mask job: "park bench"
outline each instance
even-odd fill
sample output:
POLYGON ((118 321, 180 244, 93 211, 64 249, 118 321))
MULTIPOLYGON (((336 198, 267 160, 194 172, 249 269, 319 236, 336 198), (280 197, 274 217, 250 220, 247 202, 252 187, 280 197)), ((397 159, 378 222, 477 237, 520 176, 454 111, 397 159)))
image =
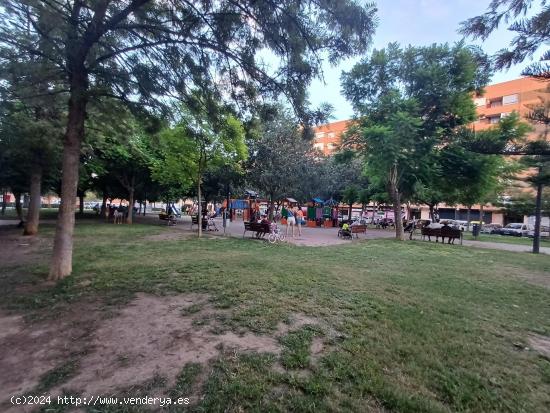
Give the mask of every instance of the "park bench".
POLYGON ((457 228, 453 228, 446 225, 440 228, 431 228, 425 227, 421 229, 421 234, 423 239, 427 236, 429 241, 431 241, 431 236, 436 236, 436 241, 437 243, 440 236, 442 239, 442 243, 444 243, 445 238, 448 238, 448 244, 454 243, 454 239, 460 239, 462 245, 462 231, 457 228))
POLYGON ((357 239, 358 238, 358 234, 361 233, 365 234, 366 237, 367 225, 351 225, 350 228, 352 236, 353 236, 354 233, 357 239))
POLYGON ((159 219, 161 220, 165 220, 167 221, 167 225, 170 226, 176 225, 177 221, 176 217, 173 215, 169 215, 164 212, 160 212, 162 213, 159 213, 159 219))
POLYGON ((244 225, 243 239, 245 236, 246 232, 250 231, 256 233, 256 237, 259 234, 265 234, 270 233, 270 224, 266 223, 245 222, 244 225))
POLYGON ((455 228, 448 226, 443 226, 441 229, 441 235, 443 244, 446 237, 447 239, 448 237, 448 244, 454 244, 454 240, 456 239, 460 239, 461 246, 462 244, 462 236, 463 234, 461 230, 457 228, 455 228))
POLYGON ((196 225, 198 226, 198 216, 192 216, 191 219, 191 229, 193 229, 193 226, 196 225))

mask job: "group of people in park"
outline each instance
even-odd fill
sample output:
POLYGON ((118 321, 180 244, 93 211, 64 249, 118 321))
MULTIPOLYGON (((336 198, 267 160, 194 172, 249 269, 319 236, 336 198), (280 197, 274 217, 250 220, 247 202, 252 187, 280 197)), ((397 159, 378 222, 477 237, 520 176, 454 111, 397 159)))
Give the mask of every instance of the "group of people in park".
MULTIPOLYGON (((286 223, 285 236, 288 236, 290 231, 291 236, 295 238, 295 230, 297 229, 298 236, 301 237, 302 235, 302 225, 305 225, 304 213, 301 208, 295 206, 291 208, 286 208, 285 214, 286 218, 286 223)), ((269 224, 272 229, 275 228, 280 218, 280 216, 275 216, 273 222, 270 221, 267 214, 262 215, 258 214, 253 214, 250 221, 265 224, 269 224)))
POLYGON ((295 226, 298 230, 298 236, 302 236, 302 226, 305 222, 304 218, 304 214, 301 208, 295 207, 287 209, 287 222, 285 234, 288 236, 289 229, 291 229, 291 233, 293 238, 295 235, 295 226))

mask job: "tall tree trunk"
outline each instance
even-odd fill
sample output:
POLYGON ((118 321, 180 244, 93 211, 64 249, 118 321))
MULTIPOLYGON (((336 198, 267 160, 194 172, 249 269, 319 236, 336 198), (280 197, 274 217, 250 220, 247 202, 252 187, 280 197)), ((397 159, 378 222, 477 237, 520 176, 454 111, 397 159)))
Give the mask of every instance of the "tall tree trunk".
POLYGON ((79 215, 82 216, 84 215, 84 197, 85 193, 83 192, 78 192, 79 204, 79 215))
POLYGON ((435 204, 429 204, 429 210, 430 220, 433 222, 435 222, 434 205, 435 204))
POLYGON ((134 197, 134 180, 132 177, 132 185, 129 191, 128 198, 129 203, 128 208, 128 213, 126 219, 126 223, 128 224, 132 224, 133 222, 133 217, 134 197))
POLYGON ((7 203, 6 198, 7 200, 7 190, 3 190, 2 193, 3 200, 2 201, 1 215, 5 215, 5 214, 7 203))
POLYGON ((83 138, 87 99, 86 95, 87 85, 87 77, 83 63, 81 67, 75 67, 71 76, 71 89, 69 103, 68 123, 65 135, 62 162, 61 201, 56 226, 54 241, 53 254, 50 266, 49 275, 49 280, 59 280, 71 274, 72 269, 73 236, 75 220, 74 212, 75 206, 75 200, 78 182, 81 142, 83 138))
POLYGON ((471 205, 468 205, 467 208, 467 231, 470 231, 470 223, 471 205))
POLYGON ((396 237, 394 237, 398 240, 404 240, 404 235, 402 218, 400 194, 397 188, 393 188, 392 193, 392 198, 393 206, 396 237))
POLYGON ((394 165, 390 171, 389 182, 390 196, 393 203, 394 219, 396 235, 396 240, 404 240, 404 235, 402 219, 401 212, 401 204, 400 193, 397 185, 398 181, 398 175, 397 166, 394 165))
POLYGON ((484 205, 482 204, 480 204, 480 208, 479 213, 480 217, 479 219, 480 223, 479 225, 480 229, 480 233, 483 227, 484 215, 484 205))
POLYGON ((100 211, 99 215, 102 217, 105 217, 106 215, 106 205, 108 197, 108 196, 105 191, 103 194, 101 208, 100 206, 100 211))
POLYGON ((349 206, 348 217, 348 221, 350 221, 351 223, 352 211, 352 203, 350 203, 349 206))
POLYGON ((536 201, 535 210, 535 225, 534 232, 533 245, 532 252, 536 254, 540 253, 540 230, 541 226, 542 204, 542 200, 543 184, 538 182, 537 187, 536 201))
POLYGON ((202 214, 201 193, 201 176, 200 171, 198 176, 197 183, 197 187, 198 207, 198 212, 197 210, 198 216, 198 237, 201 238, 202 234, 202 214))
POLYGON ((39 217, 41 205, 41 191, 42 171, 42 167, 37 166, 32 169, 30 180, 30 199, 24 231, 24 235, 35 235, 38 233, 39 221, 39 217))
POLYGON ((147 200, 145 199, 143 203, 144 204, 143 211, 143 216, 147 215, 146 214, 147 200))
POLYGON ((17 216, 19 220, 20 221, 18 226, 21 227, 23 226, 24 222, 22 209, 21 198, 21 193, 19 192, 14 191, 13 194, 15 198, 15 208, 17 216))
POLYGON ((269 203, 269 213, 268 211, 269 220, 272 221, 274 220, 274 208, 273 193, 270 194, 269 203))

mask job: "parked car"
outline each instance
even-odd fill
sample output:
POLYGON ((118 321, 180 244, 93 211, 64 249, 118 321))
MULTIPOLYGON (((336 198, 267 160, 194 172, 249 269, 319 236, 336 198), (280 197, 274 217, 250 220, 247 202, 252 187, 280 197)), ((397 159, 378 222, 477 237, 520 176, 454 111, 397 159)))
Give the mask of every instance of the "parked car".
POLYGON ((465 231, 467 227, 467 221, 463 221, 451 219, 442 219, 438 222, 444 225, 447 225, 460 230, 465 231))
POLYGON ((352 218, 352 225, 367 225, 370 223, 370 219, 367 218, 363 218, 359 216, 352 218))
MULTIPOLYGON (((546 226, 541 226, 541 229, 540 234, 541 238, 550 238, 550 227, 546 226)), ((534 236, 534 229, 530 229, 527 233, 527 235, 529 238, 533 238, 534 236)))
POLYGON ((490 234, 500 234, 500 232, 502 229, 502 225, 500 224, 494 223, 496 224, 490 223, 492 224, 487 224, 483 225, 481 229, 481 233, 490 234))
POLYGON ((500 234, 503 235, 507 235, 516 236, 520 237, 524 235, 527 235, 529 229, 527 224, 519 223, 510 223, 500 230, 500 234))

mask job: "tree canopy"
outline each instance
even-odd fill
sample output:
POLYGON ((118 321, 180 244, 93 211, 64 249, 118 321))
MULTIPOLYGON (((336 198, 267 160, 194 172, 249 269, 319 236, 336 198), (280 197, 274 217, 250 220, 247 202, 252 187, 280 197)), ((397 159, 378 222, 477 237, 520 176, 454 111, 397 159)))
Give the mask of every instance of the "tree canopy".
POLYGON ((470 37, 485 40, 497 29, 505 23, 508 29, 516 34, 510 43, 509 48, 504 48, 498 51, 493 57, 493 61, 497 69, 507 69, 516 64, 524 62, 528 58, 532 58, 540 49, 542 53, 539 62, 529 64, 523 71, 524 75, 534 76, 545 79, 550 79, 550 50, 548 46, 550 39, 550 4, 544 0, 492 0, 486 12, 479 16, 473 17, 461 23, 460 33, 470 37), (529 17, 527 12, 531 12, 529 17))
POLYGON ((439 150, 451 142, 457 130, 475 120, 476 114, 471 95, 482 88, 489 79, 490 69, 485 56, 477 49, 459 43, 453 46, 441 45, 402 48, 392 43, 385 49, 377 50, 342 75, 342 90, 358 114, 356 125, 348 131, 343 146, 364 152, 367 174, 375 186, 385 186, 393 204, 396 221, 396 237, 402 240, 401 203, 414 198, 417 191, 425 198, 432 198, 438 193, 435 183, 440 170, 437 162, 439 150), (432 194, 426 194, 429 188, 432 194))
MULTIPOLYGON (((166 113, 174 97, 184 101, 199 89, 206 92, 216 101, 233 102, 240 110, 250 108, 249 102, 286 95, 301 120, 307 124, 311 116, 307 108, 307 87, 311 80, 319 75, 323 57, 335 62, 366 50, 376 26, 374 5, 351 0, 332 2, 309 0, 295 0, 281 3, 270 0, 225 1, 131 0, 125 2, 110 0, 64 2, 30 0, 25 2, 5 0, 0 9, 0 60, 25 63, 35 58, 47 64, 37 80, 42 86, 41 94, 65 93, 68 98, 67 126, 64 139, 62 165, 61 201, 49 278, 59 280, 72 272, 72 235, 74 228, 74 200, 77 190, 81 146, 85 133, 85 122, 88 103, 105 96, 132 102, 137 105, 166 113), (270 57, 270 66, 264 62, 270 57)), ((24 69, 18 77, 27 76, 24 69)))

